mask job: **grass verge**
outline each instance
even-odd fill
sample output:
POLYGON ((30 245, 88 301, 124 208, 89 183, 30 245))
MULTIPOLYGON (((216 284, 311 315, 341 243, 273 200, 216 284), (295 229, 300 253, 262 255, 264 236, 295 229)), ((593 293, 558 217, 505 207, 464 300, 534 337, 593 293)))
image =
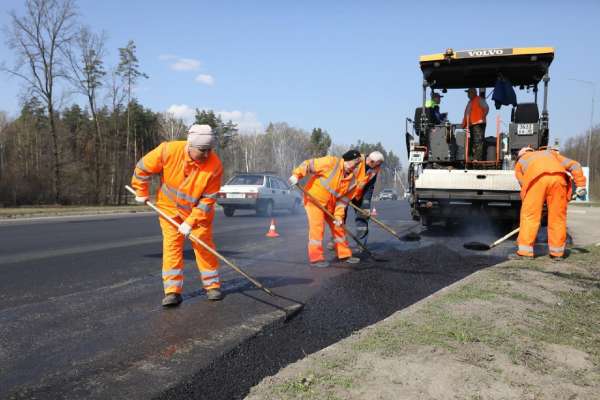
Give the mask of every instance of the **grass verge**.
POLYGON ((123 206, 97 206, 93 207, 87 206, 50 206, 28 207, 0 208, 0 219, 7 219, 28 218, 39 217, 58 216, 81 215, 95 215, 113 213, 126 213, 145 212, 150 210, 142 205, 125 205, 123 206))
POLYGON ((341 342, 285 369, 276 376, 269 378, 251 391, 249 399, 349 399, 372 398, 530 398, 594 398, 600 391, 600 247, 594 246, 574 251, 563 263, 554 263, 544 256, 532 261, 511 261, 478 272, 464 281, 341 342), (447 395, 439 397, 439 389, 447 395), (395 397, 390 393, 402 393, 395 397))

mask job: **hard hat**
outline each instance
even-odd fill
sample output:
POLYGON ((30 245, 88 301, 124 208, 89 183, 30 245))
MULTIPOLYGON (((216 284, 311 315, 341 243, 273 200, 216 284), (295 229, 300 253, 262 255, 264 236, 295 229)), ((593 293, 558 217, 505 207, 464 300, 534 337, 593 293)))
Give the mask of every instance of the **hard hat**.
POLYGON ((519 150, 518 155, 519 158, 525 154, 526 152, 535 151, 530 147, 524 147, 519 150))

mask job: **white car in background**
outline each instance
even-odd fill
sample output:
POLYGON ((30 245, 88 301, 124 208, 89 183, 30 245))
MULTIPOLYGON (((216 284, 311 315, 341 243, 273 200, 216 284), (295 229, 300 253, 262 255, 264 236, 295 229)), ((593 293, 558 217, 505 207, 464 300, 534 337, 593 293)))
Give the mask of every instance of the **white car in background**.
POLYGON ((276 175, 268 173, 237 173, 220 189, 217 199, 217 203, 222 206, 225 216, 232 217, 237 209, 248 209, 255 210, 258 215, 265 216, 271 216, 274 210, 287 210, 293 213, 297 213, 300 209, 302 200, 300 194, 289 186, 284 180, 276 175))
POLYGON ((398 199, 398 195, 396 190, 391 188, 386 188, 381 191, 379 195, 379 200, 396 200, 398 199))

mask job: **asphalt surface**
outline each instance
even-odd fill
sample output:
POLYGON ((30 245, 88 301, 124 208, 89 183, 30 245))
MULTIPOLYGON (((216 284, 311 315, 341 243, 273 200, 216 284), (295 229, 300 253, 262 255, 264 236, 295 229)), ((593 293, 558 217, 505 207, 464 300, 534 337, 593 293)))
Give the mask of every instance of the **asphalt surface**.
MULTIPOLYGON (((491 242, 505 232, 478 224, 451 229, 435 227, 423 232, 421 241, 401 242, 372 225, 369 247, 385 262, 377 262, 367 258, 355 268, 338 264, 326 269, 310 268, 306 260, 306 216, 281 213, 275 216, 280 239, 265 238, 270 221, 245 212, 228 219, 219 213, 213 231, 218 250, 277 294, 271 298, 226 266, 221 267, 225 300, 217 303, 208 302, 200 285, 191 250, 187 249, 183 305, 173 310, 159 307, 163 295, 160 275, 161 237, 156 217, 147 214, 0 222, 0 398, 35 398, 70 399, 91 398, 240 399, 263 377, 273 374, 283 366, 335 342, 361 328, 370 325, 481 268, 501 262, 513 248, 509 242, 485 253, 463 250, 462 243, 473 240, 491 242)), ((421 228, 409 218, 407 204, 400 201, 375 203, 381 219, 400 233, 421 228)))

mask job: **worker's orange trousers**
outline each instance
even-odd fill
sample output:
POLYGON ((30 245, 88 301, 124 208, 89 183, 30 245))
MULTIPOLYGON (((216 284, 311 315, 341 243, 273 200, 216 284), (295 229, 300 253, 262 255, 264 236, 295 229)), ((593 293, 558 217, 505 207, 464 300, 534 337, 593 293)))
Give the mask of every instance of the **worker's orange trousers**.
MULTIPOLYGON (((183 235, 179 233, 177 228, 163 218, 159 217, 160 224, 163 236, 163 254, 162 275, 165 294, 172 293, 181 293, 183 286, 183 273, 184 263, 183 252, 185 239, 183 235)), ((200 272, 200 276, 203 286, 207 290, 221 287, 220 283, 217 258, 202 246, 191 241, 197 264, 200 272)), ((209 221, 204 225, 199 226, 191 231, 192 235, 201 240, 214 249, 215 246, 212 240, 212 215, 209 221)), ((174 220, 179 223, 183 222, 181 218, 175 216, 174 220)))
POLYGON ((566 175, 558 173, 556 174, 544 174, 537 178, 529 187, 522 202, 520 217, 520 232, 517 240, 518 248, 517 255, 534 257, 534 246, 539 228, 544 203, 547 203, 548 219, 548 242, 550 256, 563 256, 564 252, 567 234, 566 229, 566 219, 568 200, 567 195, 568 181, 566 175))
MULTIPOLYGON (((308 255, 309 261, 312 263, 325 260, 323 249, 324 226, 326 222, 329 226, 333 236, 333 240, 338 258, 344 258, 351 257, 352 253, 346 239, 344 228, 335 226, 330 218, 319 208, 309 200, 305 205, 308 220, 309 230, 308 255)), ((333 210, 330 211, 333 215, 333 210)))

